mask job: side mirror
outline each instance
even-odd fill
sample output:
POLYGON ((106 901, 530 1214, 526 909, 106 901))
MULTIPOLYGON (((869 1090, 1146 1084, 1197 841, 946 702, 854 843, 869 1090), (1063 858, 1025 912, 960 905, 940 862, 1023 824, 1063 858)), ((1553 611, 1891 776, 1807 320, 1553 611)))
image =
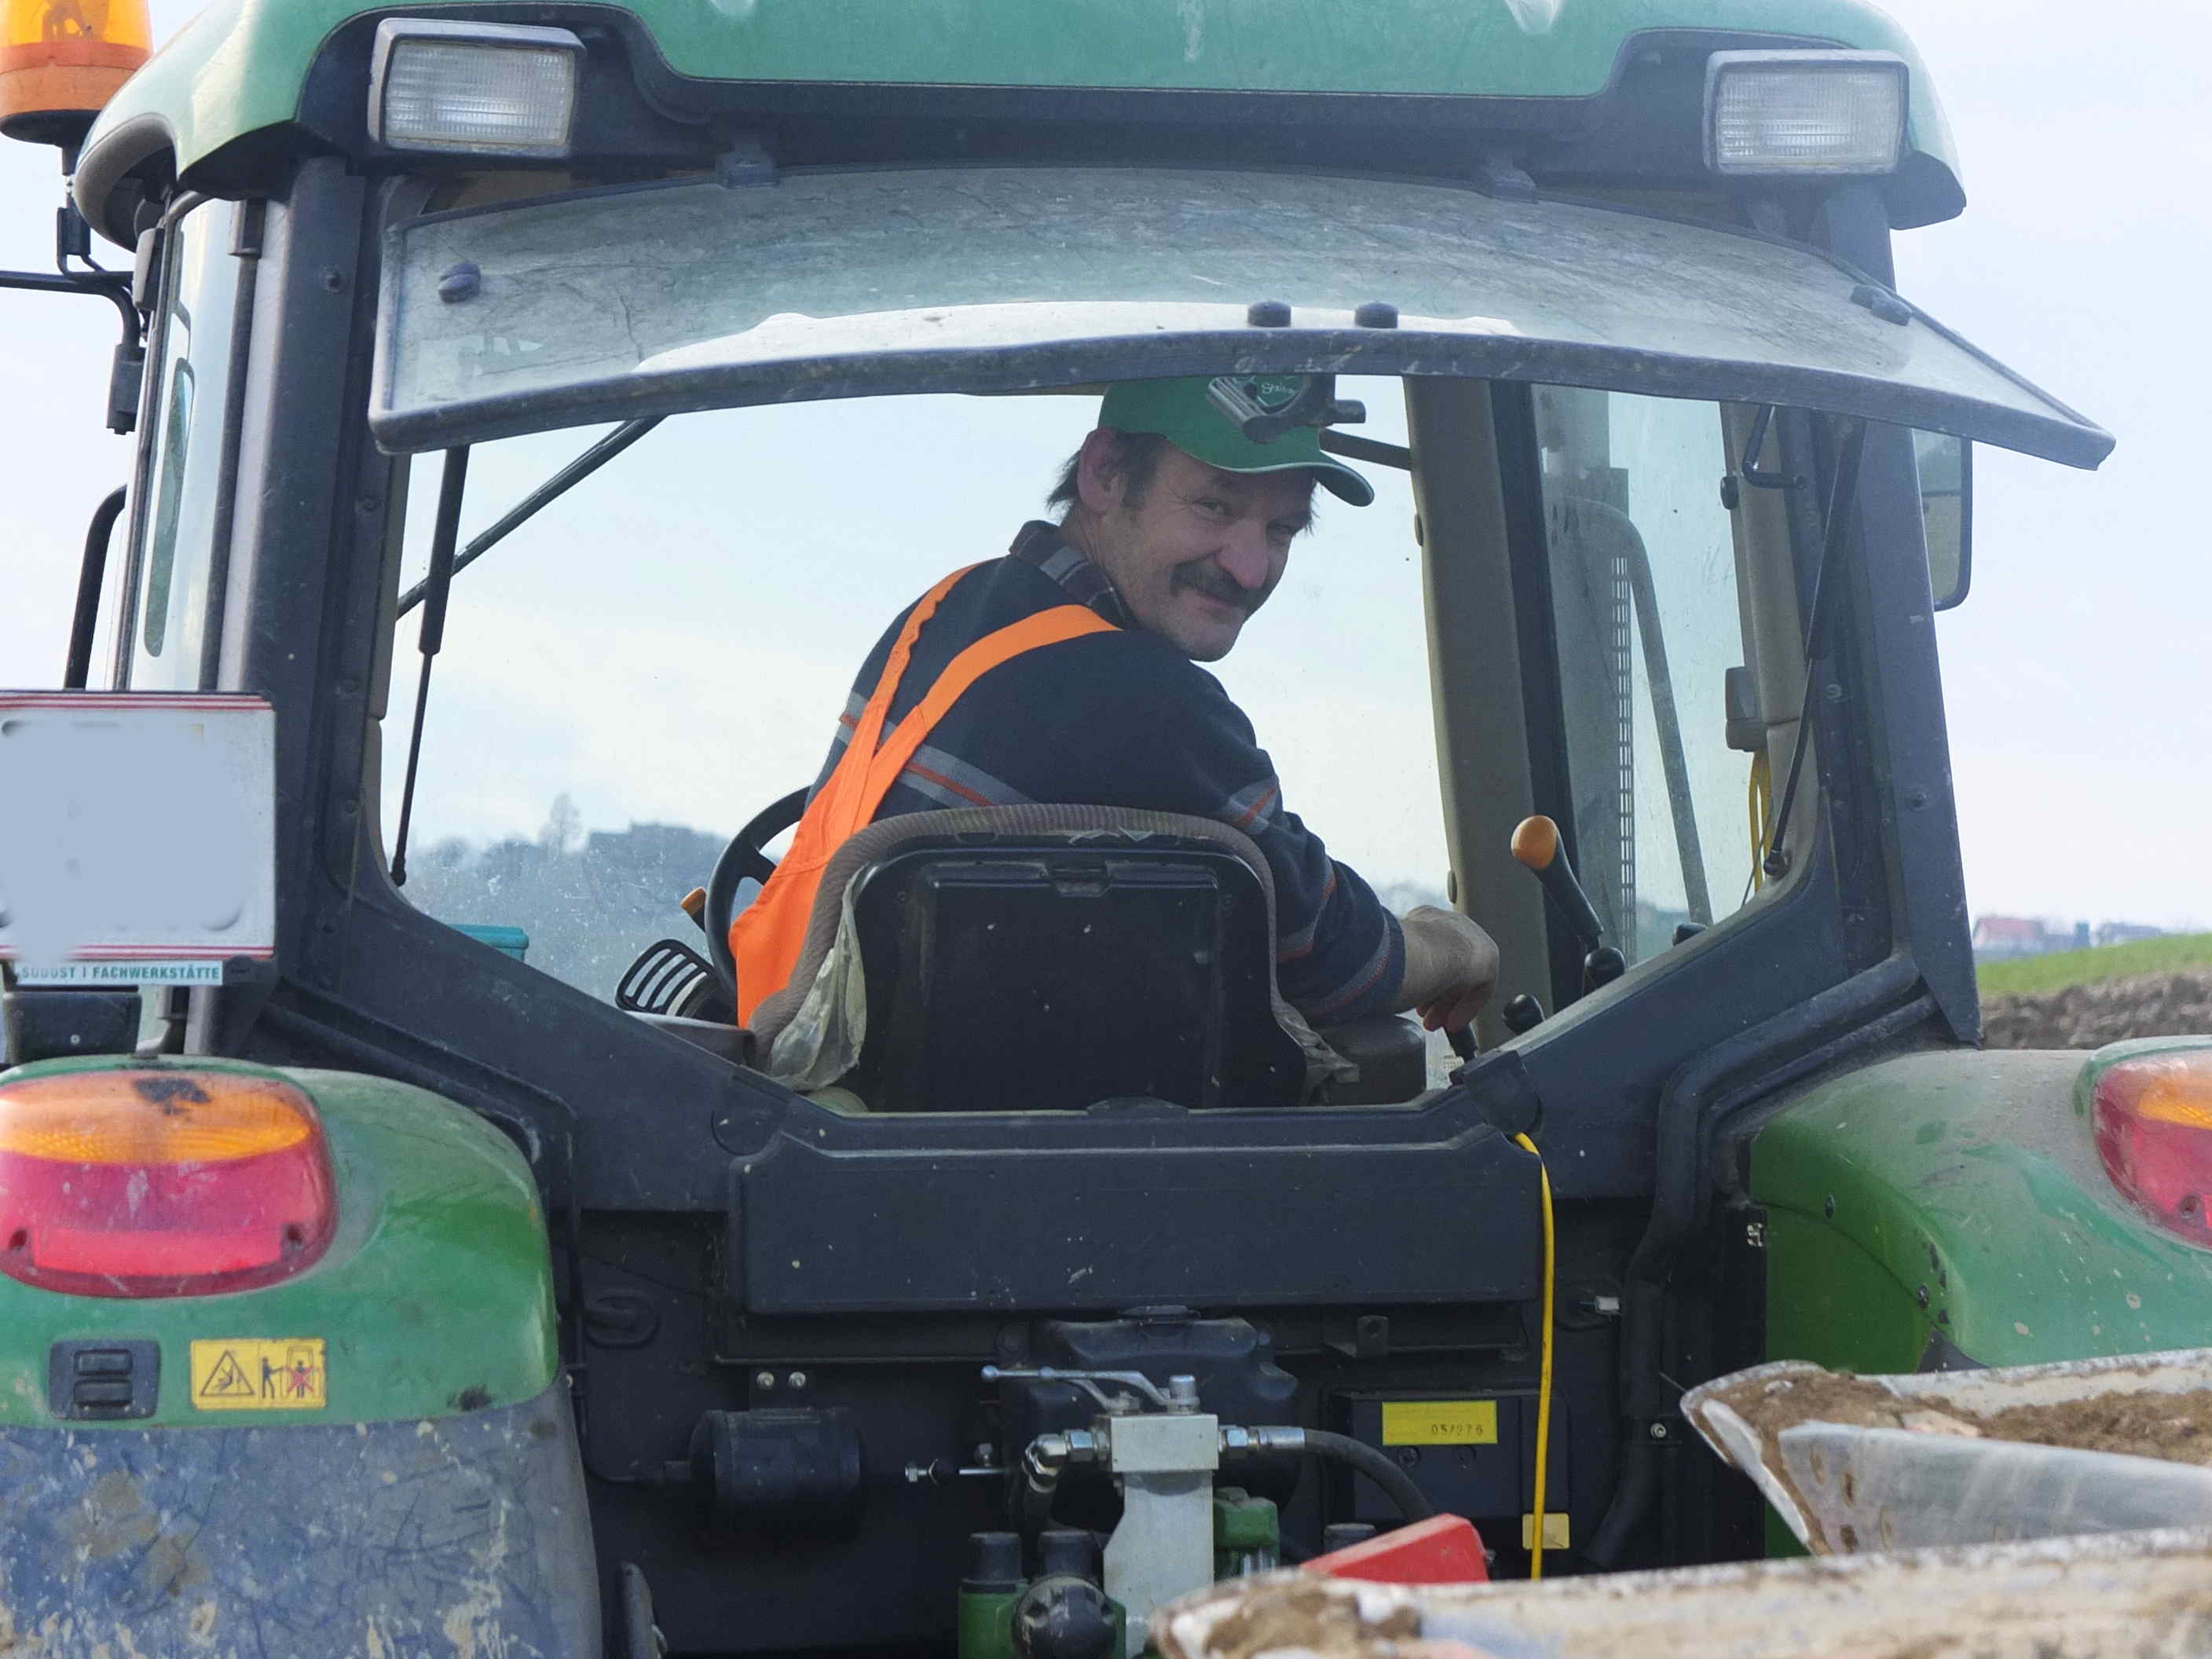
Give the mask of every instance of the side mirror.
POLYGON ((1925 538, 1935 609, 1940 611, 1955 607, 1966 599, 1972 582, 1972 447, 1970 441, 1948 434, 1916 431, 1914 435, 1925 538))

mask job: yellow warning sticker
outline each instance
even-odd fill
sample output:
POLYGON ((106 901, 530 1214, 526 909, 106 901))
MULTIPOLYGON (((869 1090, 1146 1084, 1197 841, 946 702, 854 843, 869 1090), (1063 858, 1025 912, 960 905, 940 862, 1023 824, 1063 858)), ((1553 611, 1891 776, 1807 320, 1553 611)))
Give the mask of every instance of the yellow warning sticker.
POLYGON ((325 1409, 327 1404, 325 1339, 275 1339, 194 1340, 191 1345, 191 1393, 192 1407, 201 1410, 325 1409))
POLYGON ((1382 1406, 1382 1441, 1387 1445, 1496 1444, 1498 1439, 1497 1401, 1487 1400, 1385 1401, 1382 1406))
MULTIPOLYGON (((1565 1513, 1547 1512, 1544 1518, 1544 1547, 1547 1551, 1565 1550, 1571 1547, 1570 1518, 1565 1513)), ((1521 1521, 1522 1547, 1525 1550, 1533 1548, 1534 1534, 1534 1514, 1523 1512, 1521 1521)))

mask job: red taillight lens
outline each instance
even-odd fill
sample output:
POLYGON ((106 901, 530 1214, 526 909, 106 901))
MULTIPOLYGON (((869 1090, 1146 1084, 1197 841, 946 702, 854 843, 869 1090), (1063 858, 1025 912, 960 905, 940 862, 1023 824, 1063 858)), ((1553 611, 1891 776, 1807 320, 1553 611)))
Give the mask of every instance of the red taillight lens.
POLYGON ((319 1116, 305 1093, 279 1079, 173 1066, 55 1073, 0 1085, 0 1272, 46 1289, 105 1297, 167 1297, 247 1288, 283 1278, 313 1263, 328 1245, 335 1219, 334 1180, 319 1116))
POLYGON ((2208 1205, 2212 1203, 2212 1049, 2162 1053, 2114 1062, 2096 1079, 2093 1097, 2094 1131, 2100 1155, 2118 1189, 2165 1229, 2197 1243, 2212 1246, 2212 1220, 2208 1220, 2208 1205))

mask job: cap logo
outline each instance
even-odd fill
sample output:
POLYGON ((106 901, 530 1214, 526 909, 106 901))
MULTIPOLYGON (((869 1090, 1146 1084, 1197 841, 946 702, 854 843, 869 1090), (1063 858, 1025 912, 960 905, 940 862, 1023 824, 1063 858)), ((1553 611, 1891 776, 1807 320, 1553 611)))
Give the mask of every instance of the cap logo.
POLYGON ((1305 389, 1307 382, 1304 377, 1291 375, 1222 377, 1238 386, 1261 412, 1273 414, 1287 408, 1305 389))
POLYGON ((1217 376, 1207 384, 1208 401, 1248 435, 1265 442, 1279 434, 1283 426, 1273 419, 1296 405, 1309 388, 1309 378, 1301 374, 1217 376))

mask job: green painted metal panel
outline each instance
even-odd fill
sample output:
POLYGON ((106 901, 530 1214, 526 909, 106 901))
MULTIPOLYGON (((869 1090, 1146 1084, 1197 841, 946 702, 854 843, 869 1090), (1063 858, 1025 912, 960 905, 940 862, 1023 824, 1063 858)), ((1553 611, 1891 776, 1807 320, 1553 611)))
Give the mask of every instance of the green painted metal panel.
MULTIPOLYGON (((1629 36, 1656 28, 1757 32, 1901 54, 1912 66, 1913 146, 1956 170, 1947 125, 1929 77, 1904 32, 1867 0, 1395 0, 1386 7, 1259 0, 809 0, 805 5, 746 0, 661 0, 633 7, 677 73, 705 80, 1579 98, 1604 90, 1629 36)), ((94 132, 93 147, 129 124, 153 122, 168 130, 181 171, 237 137, 291 118, 312 58, 331 32, 351 17, 398 9, 356 0, 214 0, 116 95, 94 132)), ((437 15, 441 6, 406 6, 409 14, 437 15)))
MULTIPOLYGON (((367 1422, 440 1417, 535 1398, 560 1374, 551 1267, 538 1196, 526 1164, 506 1137, 473 1115, 421 1089, 358 1075, 320 1071, 280 1071, 312 1096, 322 1115, 338 1179, 338 1232, 325 1256, 297 1278, 264 1288, 213 1296, 139 1300, 64 1295, 0 1276, 0 1425, 49 1425, 47 1366, 50 1345, 66 1339, 147 1339, 161 1344, 161 1389, 155 1415, 124 1423, 73 1425, 87 1432, 172 1425, 235 1429, 268 1424, 367 1422), (195 1340, 319 1338, 326 1341, 327 1408, 200 1411, 189 1401, 190 1345, 195 1340)), ((46 1061, 8 1074, 9 1079, 113 1067, 112 1058, 46 1061)), ((270 1070, 233 1060, 192 1060, 191 1066, 264 1076, 270 1070)))
POLYGON ((1769 1358, 1803 1358, 1867 1372, 1909 1369, 1898 1304, 1918 1311, 1923 1287, 1928 1299, 1920 1332, 1938 1331, 1978 1362, 2002 1365, 2200 1346, 2212 1340, 2212 1253, 2165 1234, 2120 1199, 2103 1173, 2086 1115, 2085 1073, 2152 1045, 2125 1045, 2119 1054, 1942 1051, 1895 1058, 1815 1088, 1765 1127, 1753 1147, 1752 1193, 1769 1211, 1768 1297, 1781 1322, 1770 1328, 1769 1358))
POLYGON ((1807 1359, 1835 1369, 1879 1373, 1914 1370, 1926 1346, 1931 1319, 1916 1305, 1912 1292, 1879 1260, 1819 1217, 1771 1206, 1767 1209, 1766 1234, 1769 1266, 1766 1303, 1768 1356, 1807 1359), (1786 1262, 1791 1272, 1776 1270, 1786 1262))

